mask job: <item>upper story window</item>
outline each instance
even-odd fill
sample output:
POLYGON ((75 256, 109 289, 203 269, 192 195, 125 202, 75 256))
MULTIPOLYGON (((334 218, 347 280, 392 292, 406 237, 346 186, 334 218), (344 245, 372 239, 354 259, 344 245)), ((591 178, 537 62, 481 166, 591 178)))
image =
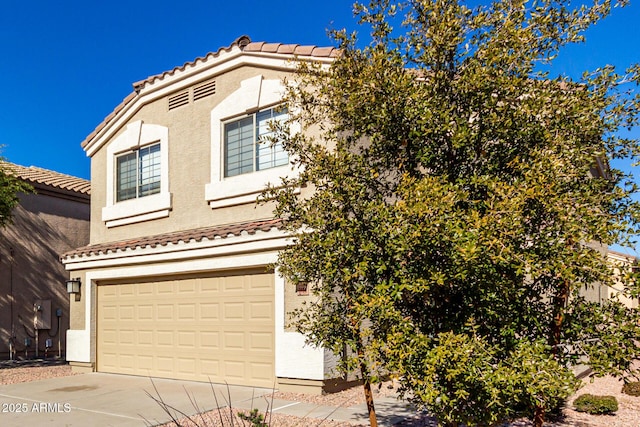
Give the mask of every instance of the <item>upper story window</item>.
POLYGON ((172 198, 169 189, 169 129, 165 126, 144 123, 140 120, 127 124, 123 131, 107 144, 105 198, 102 210, 102 219, 108 228, 168 217, 172 207, 172 198))
POLYGON ((274 143, 268 139, 273 133, 270 125, 272 121, 283 122, 287 117, 287 109, 279 108, 270 108, 224 124, 224 151, 225 155, 224 170, 224 176, 229 177, 272 168, 288 164, 288 156, 280 142, 274 143))
MULTIPOLYGON (((282 99, 286 92, 282 79, 266 79, 260 74, 241 81, 239 88, 220 101, 211 111, 211 160, 210 181, 205 188, 205 198, 211 208, 216 209, 245 204, 255 204, 256 199, 268 184, 279 185, 283 178, 290 178, 300 173, 294 166, 288 167, 290 163, 288 156, 280 143, 270 140, 270 122, 287 120, 290 114, 282 105, 282 99)), ((292 134, 300 132, 299 123, 288 123, 292 134)))
POLYGON ((161 169, 160 142, 117 157, 117 179, 116 202, 138 198, 159 193, 161 180, 161 169))

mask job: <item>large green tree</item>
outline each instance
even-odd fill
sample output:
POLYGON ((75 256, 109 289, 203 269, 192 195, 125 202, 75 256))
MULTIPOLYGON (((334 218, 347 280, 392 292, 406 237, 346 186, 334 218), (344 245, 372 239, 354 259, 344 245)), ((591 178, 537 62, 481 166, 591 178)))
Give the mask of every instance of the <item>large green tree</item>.
MULTIPOLYGON (((631 92, 639 82, 638 65, 619 73, 610 66, 590 71, 578 80, 541 71, 566 44, 582 41, 584 31, 611 12, 609 0, 575 8, 566 1, 495 0, 492 4, 468 6, 456 0, 412 0, 399 4, 381 0, 354 6, 360 22, 370 28, 370 43, 361 49, 355 35, 332 33, 342 52, 329 68, 303 63, 287 97, 291 120, 302 125, 303 132, 289 136, 283 126, 280 134, 300 175, 266 191, 265 199, 277 201, 276 213, 295 237, 291 246, 281 252, 277 266, 290 282, 308 282, 316 299, 296 314, 296 326, 311 342, 342 354, 343 369, 360 373, 368 399, 371 424, 376 423, 370 385, 380 372, 397 374, 405 391, 446 425, 489 425, 525 415, 541 426, 548 412, 558 407, 578 386, 571 368, 580 362, 590 365, 597 374, 631 374, 633 360, 640 357, 638 312, 612 300, 600 305, 581 296, 593 286, 613 286, 616 279, 604 253, 608 244, 630 245, 638 232, 639 206, 633 199, 636 188, 631 176, 608 166, 613 158, 634 161, 640 152, 638 142, 618 136, 620 129, 637 125, 639 97, 631 92)), ((625 295, 639 296, 633 272, 620 277, 625 295)))

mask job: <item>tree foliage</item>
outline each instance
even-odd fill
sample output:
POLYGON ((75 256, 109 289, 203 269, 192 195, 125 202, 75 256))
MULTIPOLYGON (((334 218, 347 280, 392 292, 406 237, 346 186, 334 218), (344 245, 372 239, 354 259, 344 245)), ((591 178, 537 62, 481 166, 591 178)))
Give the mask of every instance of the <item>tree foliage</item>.
MULTIPOLYGON (((299 175, 265 191, 264 199, 277 201, 276 213, 294 237, 293 244, 280 253, 278 268, 290 282, 308 281, 316 299, 297 314, 297 327, 311 342, 343 355, 343 369, 360 371, 365 383, 388 371, 399 375, 405 391, 447 425, 491 424, 522 415, 532 417, 537 425, 577 387, 571 368, 581 361, 591 365, 597 374, 630 374, 632 361, 640 356, 638 312, 612 300, 601 306, 582 297, 589 288, 614 285, 613 269, 604 256, 607 244, 631 245, 638 232, 639 205, 633 198, 637 189, 630 174, 609 167, 610 159, 635 161, 640 151, 637 141, 619 136, 619 129, 637 126, 639 66, 635 65, 621 73, 608 66, 587 72, 578 80, 542 71, 564 45, 582 41, 584 30, 609 14, 613 5, 608 0, 575 8, 566 1, 497 0, 490 4, 471 7, 455 0, 412 0, 399 4, 384 0, 354 5, 361 24, 370 27, 370 44, 360 49, 356 34, 332 33, 342 52, 329 68, 303 62, 287 96, 291 117, 304 131, 290 136, 284 127, 279 130, 299 175)), ((635 274, 626 273, 619 279, 627 296, 638 296, 635 274)))
POLYGON ((9 165, 6 160, 0 157, 0 228, 10 224, 12 220, 12 212, 19 202, 19 194, 24 193, 28 193, 33 191, 32 187, 23 181, 19 179, 12 173, 9 165))

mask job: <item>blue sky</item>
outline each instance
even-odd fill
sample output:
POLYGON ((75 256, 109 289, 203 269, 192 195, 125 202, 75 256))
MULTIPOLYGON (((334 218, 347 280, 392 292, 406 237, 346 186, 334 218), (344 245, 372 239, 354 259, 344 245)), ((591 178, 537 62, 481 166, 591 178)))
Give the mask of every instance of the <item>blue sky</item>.
POLYGON ((248 35, 255 41, 329 45, 326 28, 354 27, 350 1, 327 0, 320 3, 289 0, 274 2, 252 1, 247 2, 194 0, 168 1, 117 0, 103 1, 82 0, 36 1, 3 0, 0 10, 0 100, 0 144, 5 146, 1 154, 12 162, 26 166, 33 165, 89 179, 89 161, 79 144, 132 90, 132 83, 173 68, 230 44, 241 35, 248 35))
MULTIPOLYGON (((2 155, 12 162, 26 166, 33 165, 89 179, 89 161, 79 144, 132 90, 132 83, 182 64, 229 44, 242 34, 256 41, 325 45, 330 43, 326 33, 328 28, 358 29, 352 14, 352 1, 326 0, 322 2, 306 2, 297 0, 232 2, 197 0, 168 1, 116 0, 98 2, 89 0, 32 1, 4 0, 0 14, 0 108, 0 144, 4 146, 2 155)), ((640 60, 640 0, 625 8, 614 10, 614 14, 588 31, 586 44, 572 46, 561 53, 552 69, 553 74, 559 73, 577 76, 583 71, 607 64, 623 67, 640 60)))

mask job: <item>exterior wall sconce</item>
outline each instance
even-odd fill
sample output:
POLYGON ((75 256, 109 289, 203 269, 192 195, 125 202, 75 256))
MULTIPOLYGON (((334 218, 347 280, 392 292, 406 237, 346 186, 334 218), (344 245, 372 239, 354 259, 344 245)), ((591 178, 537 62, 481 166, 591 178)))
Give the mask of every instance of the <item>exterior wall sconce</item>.
POLYGON ((75 278, 66 281, 66 287, 68 294, 77 296, 80 292, 81 285, 81 281, 80 278, 75 278))

